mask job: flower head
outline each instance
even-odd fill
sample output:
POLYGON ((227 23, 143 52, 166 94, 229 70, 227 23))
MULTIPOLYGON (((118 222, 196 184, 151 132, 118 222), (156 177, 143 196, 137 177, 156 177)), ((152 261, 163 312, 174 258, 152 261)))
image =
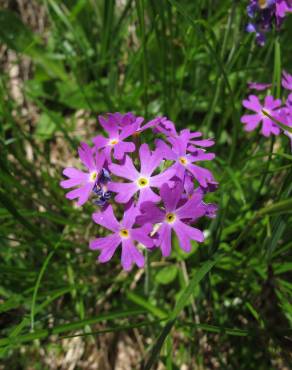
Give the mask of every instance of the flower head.
POLYGON ((95 223, 111 231, 110 235, 98 237, 90 242, 90 249, 101 251, 98 260, 103 263, 111 260, 117 249, 121 248, 121 262, 124 269, 129 271, 135 263, 139 268, 144 266, 143 248, 151 249, 160 246, 163 255, 168 256, 171 250, 171 236, 172 230, 176 233, 182 249, 188 252, 191 248, 191 240, 202 242, 204 238, 202 231, 192 226, 202 215, 211 218, 215 217, 217 209, 216 205, 204 202, 205 193, 216 190, 218 184, 210 171, 195 164, 202 161, 211 160, 215 157, 214 153, 208 153, 206 149, 214 144, 214 139, 202 139, 202 133, 198 131, 192 132, 188 129, 177 131, 173 122, 164 117, 157 117, 145 123, 143 117, 137 117, 131 113, 122 114, 118 112, 99 117, 99 122, 108 136, 98 135, 93 139, 94 149, 82 142, 79 151, 79 157, 88 171, 84 172, 74 168, 66 168, 63 173, 69 178, 61 182, 61 186, 65 188, 76 187, 65 196, 70 199, 78 198, 78 204, 82 205, 92 196, 94 204, 100 207, 99 212, 95 212, 92 217, 95 223), (155 133, 159 133, 160 139, 155 141, 153 150, 145 143, 141 145, 138 136, 150 128, 155 133), (122 214, 120 222, 116 219, 113 207, 122 214), (193 187, 196 180, 198 187, 193 187), (114 207, 108 202, 115 203, 114 207))
POLYGON ((103 153, 96 152, 85 143, 81 143, 81 145, 78 151, 80 159, 85 167, 87 168, 88 172, 84 172, 76 168, 70 167, 64 169, 63 173, 68 179, 60 182, 61 187, 66 189, 68 188, 77 187, 73 190, 72 190, 66 194, 66 198, 71 200, 78 198, 77 204, 80 206, 84 204, 89 198, 94 187, 99 183, 102 172, 103 167, 105 160, 103 153))
POLYGON ((241 116, 241 122, 245 124, 245 131, 252 131, 256 129, 261 122, 262 126, 261 132, 264 136, 268 137, 272 134, 279 135, 280 131, 279 127, 268 117, 262 112, 265 111, 271 115, 273 115, 277 109, 281 106, 281 99, 275 99, 270 95, 266 96, 264 103, 264 105, 261 104, 258 97, 254 95, 249 95, 248 99, 242 101, 244 107, 256 113, 253 114, 241 116))

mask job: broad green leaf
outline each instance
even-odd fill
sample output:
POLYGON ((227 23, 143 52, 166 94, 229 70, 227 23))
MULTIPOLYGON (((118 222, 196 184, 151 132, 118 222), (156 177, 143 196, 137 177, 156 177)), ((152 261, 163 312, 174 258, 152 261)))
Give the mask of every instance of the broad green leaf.
POLYGON ((172 265, 165 267, 160 270, 159 271, 156 275, 155 278, 156 281, 161 284, 166 285, 170 283, 175 279, 177 275, 178 269, 176 265, 172 265))

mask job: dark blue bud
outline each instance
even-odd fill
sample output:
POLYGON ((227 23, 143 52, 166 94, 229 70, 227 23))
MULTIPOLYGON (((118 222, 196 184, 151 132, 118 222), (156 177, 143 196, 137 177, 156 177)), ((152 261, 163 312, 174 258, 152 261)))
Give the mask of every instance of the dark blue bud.
POLYGON ((99 181, 104 184, 105 184, 110 181, 111 181, 111 177, 109 173, 109 171, 104 168, 103 167, 102 171, 99 181))

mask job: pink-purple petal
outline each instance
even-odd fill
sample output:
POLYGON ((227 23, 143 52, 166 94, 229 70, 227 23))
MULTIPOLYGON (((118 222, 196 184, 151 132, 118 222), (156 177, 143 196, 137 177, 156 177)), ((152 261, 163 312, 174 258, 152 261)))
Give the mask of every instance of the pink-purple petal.
POLYGON ((260 102, 258 97, 254 95, 249 95, 248 99, 243 101, 242 103, 244 107, 248 109, 256 112, 260 112, 262 108, 262 106, 260 102))
POLYGON ((70 179, 61 181, 60 184, 61 187, 66 189, 69 188, 82 184, 84 181, 84 179, 82 178, 72 178, 70 179))
POLYGON ((81 143, 79 148, 78 149, 79 156, 83 164, 91 171, 95 169, 94 159, 93 156, 93 152, 92 148, 88 146, 89 145, 85 143, 81 143))
POLYGON ((191 250, 191 240, 194 240, 198 242, 203 242, 204 240, 204 236, 202 232, 198 229, 190 226, 178 220, 174 223, 173 228, 178 238, 180 247, 186 252, 190 252, 191 250))
POLYGON ((77 202, 77 205, 82 206, 89 198, 94 184, 92 183, 88 183, 79 189, 82 190, 81 195, 80 193, 79 198, 77 202))
POLYGON ((176 209, 178 203, 181 198, 183 191, 183 185, 179 180, 173 188, 170 188, 168 184, 164 184, 161 188, 160 191, 160 195, 163 201, 166 211, 167 212, 171 212, 176 209))
POLYGON ((102 116, 99 116, 98 118, 101 125, 108 134, 110 138, 117 139, 119 136, 119 128, 114 119, 112 119, 109 115, 108 119, 104 119, 106 118, 102 116))
POLYGON ((201 193, 197 192, 198 193, 194 193, 191 197, 186 203, 176 210, 176 215, 181 219, 196 218, 199 216, 197 215, 202 216, 201 211, 198 207, 201 203, 203 198, 203 196, 201 193))
POLYGON ((103 238, 99 238, 104 240, 100 242, 100 246, 96 249, 101 249, 101 253, 98 258, 98 261, 102 263, 108 262, 113 256, 116 250, 120 244, 121 242, 121 238, 116 234, 103 238))
POLYGON ((158 231, 159 235, 159 245, 163 256, 166 257, 170 255, 171 251, 171 233, 172 229, 169 224, 165 223, 163 223, 160 227, 158 231))
POLYGON ((131 233, 134 240, 135 240, 142 244, 146 247, 148 248, 152 248, 153 246, 153 242, 152 238, 148 236, 148 235, 152 228, 151 225, 149 228, 149 225, 146 225, 140 228, 132 229, 131 233))
POLYGON ((161 211, 153 202, 143 202, 145 203, 141 203, 140 209, 141 213, 138 217, 137 215, 136 221, 139 225, 143 225, 147 223, 149 223, 153 224, 162 222, 165 216, 165 212, 161 211))
POLYGON ((96 148, 99 149, 105 147, 107 144, 109 139, 108 139, 101 135, 98 135, 92 140, 96 148))
POLYGON ((192 174, 194 176, 201 186, 206 187, 207 187, 208 183, 214 181, 214 179, 212 173, 208 170, 206 169, 193 164, 189 164, 187 167, 187 168, 192 174))
POLYGON ((257 127, 262 119, 262 115, 258 114, 254 114, 250 115, 245 115, 241 117, 241 122, 245 124, 246 124, 245 128, 245 131, 252 131, 257 128, 257 127))
POLYGON ((63 174, 68 177, 71 178, 79 178, 85 180, 87 179, 88 174, 85 173, 80 170, 77 169, 72 167, 68 167, 63 170, 63 174))
POLYGON ((119 203, 126 203, 130 201, 130 200, 139 189, 135 183, 118 183, 110 182, 108 185, 108 190, 118 193, 115 197, 115 201, 119 203))
POLYGON ((99 212, 93 213, 92 217, 95 223, 104 227, 112 231, 116 231, 118 230, 120 225, 115 216, 111 205, 108 205, 106 208, 99 212))
POLYGON ((150 187, 147 187, 140 189, 138 201, 137 206, 139 207, 142 203, 150 201, 153 202, 158 202, 160 199, 160 197, 155 193, 153 191, 150 187))
POLYGON ((152 177, 151 176, 150 186, 156 187, 159 188, 165 183, 167 183, 172 177, 176 175, 176 170, 174 166, 172 166, 161 173, 152 177))
POLYGON ((134 143, 130 142, 119 141, 118 143, 114 145, 114 158, 118 160, 122 160, 125 154, 126 153, 133 152, 135 151, 135 147, 134 143))
POLYGON ((135 247, 131 239, 127 240, 123 240, 122 243, 122 251, 121 262, 124 269, 124 270, 129 271, 131 270, 133 264, 135 264, 139 267, 142 268, 144 265, 144 257, 140 251, 135 247))
POLYGON ((126 155, 124 164, 121 165, 115 164, 108 165, 111 172, 117 176, 130 180, 134 181, 138 179, 139 175, 139 172, 138 172, 133 164, 132 159, 129 159, 131 158, 127 156, 126 155))

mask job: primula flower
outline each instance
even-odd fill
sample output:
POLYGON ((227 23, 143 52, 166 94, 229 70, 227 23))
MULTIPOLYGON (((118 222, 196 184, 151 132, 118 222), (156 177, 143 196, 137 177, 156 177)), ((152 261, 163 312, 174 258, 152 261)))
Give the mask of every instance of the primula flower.
POLYGON ((93 148, 82 142, 78 150, 80 159, 86 168, 86 172, 69 166, 63 172, 68 178, 59 184, 64 188, 75 188, 66 194, 67 199, 78 199, 77 204, 82 205, 91 197, 93 203, 102 209, 91 216, 97 224, 111 231, 109 235, 96 238, 90 242, 90 249, 100 251, 98 259, 101 263, 111 260, 117 249, 121 247, 121 263, 124 269, 129 271, 135 263, 139 267, 144 267, 144 259, 142 249, 160 247, 163 255, 168 256, 171 251, 171 238, 172 230, 176 233, 181 247, 186 252, 191 251, 191 240, 202 242, 204 238, 203 232, 192 226, 199 218, 205 216, 211 218, 216 217, 217 205, 204 203, 205 193, 216 190, 217 184, 210 171, 197 165, 196 162, 214 159, 214 153, 207 153, 205 149, 215 144, 212 139, 202 139, 202 132, 192 132, 188 129, 177 131, 173 122, 164 117, 157 117, 148 122, 142 117, 137 117, 130 112, 123 114, 117 112, 98 117, 100 122, 108 137, 98 135, 93 140, 94 144, 93 148), (155 141, 156 147, 152 151, 146 143, 141 145, 138 136, 149 127, 167 142, 160 139, 155 141), (122 212, 121 221, 116 220, 112 206, 108 203, 113 194, 118 212, 122 212))
POLYGON ((105 237, 97 238, 90 242, 90 249, 95 250, 101 250, 98 260, 102 263, 108 262, 113 256, 118 247, 121 245, 122 250, 121 257, 121 262, 124 269, 129 271, 134 263, 140 268, 144 266, 144 259, 143 255, 136 246, 136 242, 138 242, 150 249, 153 245, 153 241, 148 235, 151 230, 151 226, 147 225, 137 228, 133 228, 133 227, 138 211, 133 202, 127 206, 128 207, 124 213, 123 218, 119 223, 115 217, 111 204, 105 210, 93 214, 92 217, 95 223, 113 232, 113 233, 105 237))
POLYGON ((163 154, 160 150, 150 151, 147 144, 142 144, 139 150, 140 164, 140 171, 137 170, 134 165, 132 160, 127 156, 126 157, 124 163, 120 165, 116 164, 112 164, 108 167, 112 173, 122 178, 130 180, 130 182, 124 183, 112 182, 108 185, 108 189, 116 193, 115 201, 122 203, 127 203, 138 191, 139 193, 138 204, 145 201, 153 201, 155 202, 160 200, 159 196, 153 192, 152 188, 160 188, 162 184, 168 181, 174 174, 174 170, 169 169, 157 175, 152 175, 160 164, 163 158, 163 154))
POLYGON ((183 181, 186 173, 190 172, 199 183, 203 187, 207 187, 209 183, 215 182, 212 173, 208 170, 199 166, 198 166, 193 163, 200 161, 211 160, 215 157, 214 153, 207 153, 204 151, 199 149, 193 150, 192 154, 187 153, 189 140, 188 139, 187 134, 175 139, 171 140, 172 144, 172 148, 169 147, 164 141, 160 140, 156 141, 157 146, 164 154, 167 159, 175 161, 174 165, 171 168, 175 173, 176 176, 183 181))
POLYGON ((200 132, 192 132, 188 129, 184 129, 179 132, 181 133, 174 135, 176 136, 170 136, 166 139, 174 146, 179 142, 185 143, 187 147, 187 151, 193 152, 197 152, 198 150, 197 146, 202 147, 209 147, 214 145, 214 140, 210 139, 201 139, 202 133, 200 132))
POLYGON ((93 142, 98 150, 102 149, 108 161, 111 162, 111 152, 113 151, 114 158, 121 161, 126 153, 135 152, 135 145, 133 142, 129 142, 123 141, 135 133, 139 127, 140 123, 138 118, 133 122, 129 124, 126 122, 131 122, 131 118, 124 119, 125 127, 121 128, 117 122, 116 117, 109 115, 107 120, 104 116, 99 116, 99 121, 101 125, 108 134, 109 137, 107 138, 101 135, 96 136, 93 140, 93 142))
POLYGON ((179 132, 181 133, 178 133, 173 122, 163 117, 159 123, 156 127, 156 131, 165 135, 166 135, 166 140, 172 143, 174 138, 175 139, 180 139, 182 138, 188 142, 187 144, 189 145, 188 150, 191 151, 192 147, 198 146, 203 147, 209 147, 213 145, 214 145, 214 140, 210 139, 199 139, 202 135, 202 133, 198 131, 196 132, 192 132, 188 129, 184 129, 179 132))
POLYGON ((283 71, 282 84, 283 87, 288 90, 292 91, 292 75, 291 75, 285 71, 283 71))
POLYGON ((105 160, 105 156, 101 153, 96 152, 91 149, 86 143, 82 143, 78 151, 80 159, 85 167, 88 169, 88 172, 84 172, 76 168, 70 167, 64 169, 63 174, 70 179, 68 179, 60 182, 60 186, 66 189, 78 186, 76 189, 72 190, 66 194, 66 198, 71 200, 78 198, 77 204, 80 206, 84 204, 88 200, 93 189, 99 181, 102 171, 105 160))
POLYGON ((268 114, 273 115, 277 109, 281 106, 281 99, 274 99, 273 96, 266 96, 264 103, 264 105, 261 104, 258 97, 254 95, 249 95, 248 99, 243 101, 242 103, 244 107, 255 112, 255 114, 247 115, 243 115, 241 118, 241 122, 245 124, 245 131, 251 131, 255 130, 258 126, 261 121, 262 123, 262 127, 261 132, 264 136, 268 137, 272 134, 279 135, 280 131, 279 127, 269 118, 265 114, 264 116, 263 110, 265 110, 268 114))
MULTIPOLYGON (((290 94, 286 102, 286 106, 280 110, 278 116, 277 115, 277 120, 288 127, 292 128, 292 94, 290 94), (291 102, 290 103, 289 97, 291 100, 291 102)), ((283 133, 290 139, 290 143, 291 151, 292 153, 292 133, 287 130, 283 130, 283 133)))
POLYGON ((152 202, 146 202, 141 205, 141 211, 142 215, 137 217, 136 222, 142 225, 155 224, 159 224, 157 244, 161 249, 163 256, 169 256, 171 249, 171 238, 172 230, 175 232, 178 238, 180 247, 186 252, 191 252, 191 240, 194 240, 198 242, 204 242, 204 236, 202 231, 187 224, 184 220, 194 220, 202 216, 206 213, 205 208, 201 206, 202 198, 202 193, 196 193, 180 207, 178 204, 182 197, 183 190, 183 186, 182 182, 177 182, 176 186, 171 189, 167 183, 163 185, 160 190, 160 195, 164 204, 164 208, 163 210, 159 208, 152 202))

